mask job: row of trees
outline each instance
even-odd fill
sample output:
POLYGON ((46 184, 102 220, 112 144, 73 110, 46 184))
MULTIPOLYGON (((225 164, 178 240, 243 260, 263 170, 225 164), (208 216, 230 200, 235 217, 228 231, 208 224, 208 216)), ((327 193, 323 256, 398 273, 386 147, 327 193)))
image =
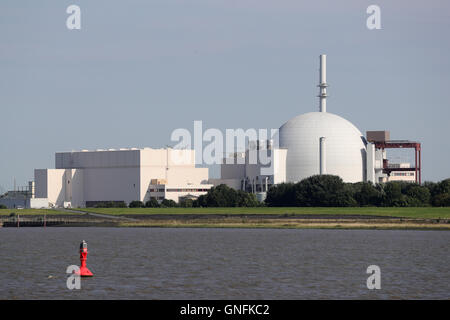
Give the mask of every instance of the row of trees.
POLYGON ((254 194, 246 192, 240 190, 238 191, 225 185, 220 185, 210 189, 206 195, 201 195, 197 200, 188 199, 184 199, 177 203, 175 201, 164 199, 160 204, 154 197, 145 203, 138 201, 132 201, 129 205, 130 208, 148 207, 250 207, 259 206, 260 204, 257 200, 254 194))
POLYGON ((126 208, 127 206, 125 202, 123 201, 102 201, 104 202, 100 202, 96 203, 94 207, 99 208, 126 208))
MULTIPOLYGON (((265 203, 259 203, 254 194, 231 188, 225 185, 221 185, 211 188, 206 195, 202 195, 197 200, 187 199, 181 200, 180 203, 165 199, 160 203, 154 198, 144 203, 140 201, 133 201, 129 204, 129 208, 150 207, 253 207, 265 205, 276 207, 334 207, 367 206, 401 207, 414 206, 450 206, 450 178, 437 183, 431 182, 426 182, 422 185, 405 182, 391 182, 373 185, 372 183, 361 182, 355 183, 344 183, 340 177, 332 175, 315 175, 296 183, 285 183, 272 186, 268 191, 265 203)), ((96 205, 100 207, 126 207, 125 203, 110 202, 96 205)))
POLYGON ((193 202, 193 207, 253 207, 261 205, 256 198, 255 194, 246 192, 241 190, 236 190, 227 186, 223 184, 218 186, 211 188, 206 195, 203 195, 193 202))
POLYGON ((355 183, 344 183, 340 177, 332 175, 316 175, 305 179, 297 183, 286 183, 273 186, 269 189, 266 200, 266 205, 271 206, 303 206, 310 207, 314 206, 335 207, 358 206, 383 206, 387 207, 392 206, 398 207, 415 206, 450 206, 450 178, 437 183, 431 182, 427 182, 421 185, 405 182, 391 182, 373 185, 372 183, 361 182, 355 183))
MULTIPOLYGON (((165 199, 160 203, 154 198, 153 198, 145 203, 141 201, 134 201, 130 202, 128 206, 129 208, 162 207, 175 207, 179 206, 175 201, 171 200, 165 199)), ((107 201, 103 202, 100 202, 95 205, 96 208, 126 208, 127 206, 125 202, 121 201, 107 201)))
POLYGON ((160 204, 155 198, 151 198, 150 200, 144 203, 141 201, 134 201, 130 202, 129 207, 132 208, 148 208, 167 207, 176 207, 180 206, 174 201, 172 200, 164 199, 160 204))

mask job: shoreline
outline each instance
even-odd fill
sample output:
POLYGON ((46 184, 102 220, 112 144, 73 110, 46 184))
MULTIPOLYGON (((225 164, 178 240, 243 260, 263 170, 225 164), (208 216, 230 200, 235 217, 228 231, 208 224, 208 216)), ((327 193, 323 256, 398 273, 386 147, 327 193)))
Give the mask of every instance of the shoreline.
MULTIPOLYGON (((311 215, 305 214, 301 215, 273 214, 261 215, 235 214, 229 215, 225 214, 163 214, 155 215, 129 214, 117 216, 98 215, 89 213, 72 214, 68 215, 57 214, 53 215, 34 215, 30 216, 21 215, 19 221, 19 227, 44 227, 44 218, 47 227, 115 227, 120 228, 124 227, 145 228, 225 228, 270 229, 312 229, 363 230, 431 230, 450 231, 450 219, 409 218, 378 216, 338 215, 311 215)), ((13 217, 0 217, 0 228, 12 228, 17 227, 17 219, 13 217)))
POLYGON ((396 218, 376 217, 350 218, 346 216, 338 217, 331 217, 324 218, 316 216, 308 217, 281 217, 277 218, 269 217, 266 218, 243 216, 241 217, 211 218, 199 218, 191 219, 188 217, 178 217, 174 219, 163 220, 159 219, 142 219, 135 221, 118 222, 118 227, 157 227, 162 228, 166 227, 185 228, 238 228, 259 229, 263 228, 280 229, 351 229, 394 230, 439 230, 450 231, 450 220, 436 219, 410 219, 396 218))

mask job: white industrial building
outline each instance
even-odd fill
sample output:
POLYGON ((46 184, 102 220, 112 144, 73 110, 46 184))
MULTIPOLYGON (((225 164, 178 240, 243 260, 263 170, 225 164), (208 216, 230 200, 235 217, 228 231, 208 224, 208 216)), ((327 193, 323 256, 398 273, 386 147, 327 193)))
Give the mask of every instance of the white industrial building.
POLYGON ((345 182, 356 182, 365 180, 365 156, 366 148, 364 142, 364 137, 361 133, 353 124, 341 117, 334 114, 323 111, 321 112, 312 112, 300 115, 286 122, 279 130, 280 147, 287 149, 286 170, 286 179, 290 182, 296 182, 313 175, 318 174, 331 174, 340 176, 345 182))
POLYGON ((245 152, 239 152, 229 155, 229 158, 226 158, 221 166, 221 179, 210 179, 210 182, 215 185, 224 184, 236 189, 254 193, 262 197, 258 200, 264 199, 262 193, 266 192, 271 185, 282 183, 286 181, 286 160, 287 150, 273 147, 272 141, 258 141, 249 142, 249 149, 245 152), (260 155, 259 151, 265 152, 266 157, 271 159, 271 164, 266 164, 258 158, 260 155), (250 161, 254 155, 256 161, 250 161))
MULTIPOLYGON (((55 162, 55 169, 35 169, 35 190, 31 196, 32 200, 29 205, 41 206, 46 202, 51 206, 61 207, 65 206, 78 207, 93 206, 99 202, 114 201, 129 203, 135 200, 146 202, 153 197, 158 200, 167 199, 178 201, 182 197, 193 199, 205 193, 214 185, 225 184, 236 189, 256 193, 260 201, 264 198, 266 192, 271 185, 287 182, 298 182, 315 174, 328 174, 340 176, 344 182, 354 182, 367 181, 374 183, 393 181, 408 181, 421 183, 421 143, 403 140, 390 140, 389 131, 368 131, 365 137, 352 123, 337 115, 327 112, 326 55, 320 55, 319 112, 310 112, 296 116, 281 126, 276 141, 250 141, 246 151, 233 153, 226 158, 221 166, 221 179, 208 179, 208 168, 195 168, 195 150, 156 149, 130 149, 66 152, 56 153, 55 162), (389 163, 386 154, 386 148, 415 148, 415 166, 406 163, 396 164, 389 163), (260 151, 266 152, 266 157, 271 159, 270 165, 263 161, 259 161, 260 151), (258 161, 253 161, 255 153, 258 161)), ((7 199, 0 200, 6 203, 7 199)))
MULTIPOLYGON (((409 173, 407 179, 399 179, 400 176, 392 172, 398 170, 409 170, 393 164, 388 165, 385 148, 396 147, 415 147, 419 152, 419 164, 420 162, 420 143, 407 141, 392 143, 389 139, 389 131, 372 131, 367 134, 375 139, 369 140, 350 122, 340 116, 327 112, 326 103, 327 96, 326 65, 326 55, 320 55, 320 73, 319 92, 320 106, 318 112, 311 112, 299 115, 288 121, 279 128, 279 146, 273 145, 273 141, 266 142, 262 141, 256 142, 256 149, 264 148, 269 149, 269 155, 275 155, 273 159, 272 172, 260 170, 266 166, 259 164, 249 164, 249 154, 255 147, 255 143, 249 145, 247 152, 230 155, 236 159, 241 158, 242 164, 228 164, 230 159, 225 159, 221 167, 221 178, 210 181, 215 185, 223 183, 231 187, 257 193, 265 193, 270 185, 285 182, 298 182, 313 175, 322 174, 328 174, 340 176, 344 182, 353 182, 369 181, 373 183, 388 182, 391 174, 395 176, 394 180, 411 181, 409 173)), ((410 167, 409 171, 415 171, 415 177, 420 168, 416 163, 415 169, 410 167)), ((264 194, 260 194, 260 198, 264 198, 264 194)))
MULTIPOLYGON (((396 171, 398 172, 392 172, 389 177, 387 181, 400 181, 415 182, 416 180, 416 175, 414 171, 410 171, 402 172, 396 171)), ((411 168, 411 164, 409 163, 397 163, 393 164, 389 164, 389 168, 397 168, 402 169, 411 168)))
POLYGON ((47 199, 50 206, 61 207, 79 207, 94 206, 100 202, 123 202, 127 204, 134 200, 146 202, 153 197, 158 200, 167 199, 178 201, 180 197, 186 197, 195 198, 208 192, 212 185, 208 184, 208 168, 195 168, 195 150, 153 149, 147 148, 139 149, 134 148, 130 149, 108 150, 61 152, 55 154, 55 169, 35 169, 35 189, 34 198, 47 199))

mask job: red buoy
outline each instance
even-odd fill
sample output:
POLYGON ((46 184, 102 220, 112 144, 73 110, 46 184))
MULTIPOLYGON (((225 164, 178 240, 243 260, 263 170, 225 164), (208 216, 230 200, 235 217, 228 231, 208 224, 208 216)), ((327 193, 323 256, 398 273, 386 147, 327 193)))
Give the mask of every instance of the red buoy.
POLYGON ((80 272, 79 272, 81 277, 92 277, 93 275, 91 271, 86 267, 87 254, 88 252, 87 248, 87 244, 85 240, 83 240, 80 244, 80 272))

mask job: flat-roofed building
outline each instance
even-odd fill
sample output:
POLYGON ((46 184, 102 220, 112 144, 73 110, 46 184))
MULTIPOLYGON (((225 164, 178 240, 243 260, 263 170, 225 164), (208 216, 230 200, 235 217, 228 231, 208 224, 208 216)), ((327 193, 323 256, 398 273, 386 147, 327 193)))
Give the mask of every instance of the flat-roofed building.
POLYGON ((150 191, 153 182, 159 183, 163 181, 165 186, 170 186, 170 189, 183 190, 179 192, 170 191, 170 199, 178 201, 178 197, 188 195, 185 190, 196 189, 195 195, 205 194, 211 185, 207 184, 208 178, 208 168, 195 168, 195 150, 157 149, 145 148, 141 149, 132 148, 128 149, 116 149, 88 151, 57 152, 55 156, 55 169, 35 169, 35 190, 36 198, 47 198, 51 206, 62 207, 77 207, 94 206, 101 202, 123 202, 128 204, 132 201, 148 201, 154 196, 162 200, 161 196, 154 194, 150 191))
MULTIPOLYGON (((412 168, 411 171, 394 171, 390 172, 390 177, 389 175, 388 181, 395 181, 416 182, 416 178, 415 171, 414 172, 412 168)), ((409 163, 389 163, 388 167, 392 169, 397 168, 411 168, 411 164, 409 163)))

